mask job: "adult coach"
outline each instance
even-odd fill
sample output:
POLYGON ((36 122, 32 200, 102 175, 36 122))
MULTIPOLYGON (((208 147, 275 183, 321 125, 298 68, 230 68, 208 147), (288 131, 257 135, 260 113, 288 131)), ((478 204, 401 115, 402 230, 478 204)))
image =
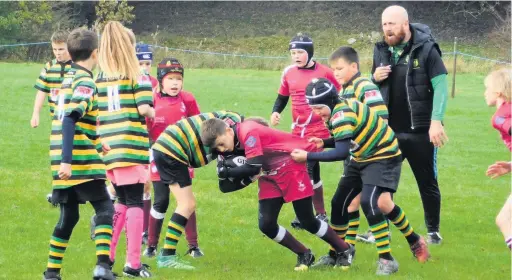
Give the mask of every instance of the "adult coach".
POLYGON ((418 184, 423 205, 428 233, 428 242, 432 244, 440 244, 442 239, 439 233, 441 198, 437 178, 437 148, 443 146, 448 140, 442 123, 446 106, 447 96, 447 71, 442 61, 440 48, 433 38, 429 27, 422 24, 409 24, 407 11, 402 6, 390 6, 383 11, 382 18, 382 25, 384 36, 384 41, 376 43, 373 56, 372 79, 379 88, 389 111, 389 124, 396 134, 403 154, 403 158, 408 160, 418 184))

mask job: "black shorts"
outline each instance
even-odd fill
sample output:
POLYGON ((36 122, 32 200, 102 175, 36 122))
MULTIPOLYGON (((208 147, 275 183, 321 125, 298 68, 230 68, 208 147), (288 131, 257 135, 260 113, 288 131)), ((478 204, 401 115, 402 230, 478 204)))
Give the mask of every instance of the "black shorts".
POLYGON ((191 186, 192 182, 188 168, 189 167, 176 159, 166 154, 156 150, 153 150, 153 155, 155 164, 161 178, 161 182, 170 185, 177 183, 181 188, 191 186))
POLYGON ((110 200, 110 197, 106 188, 105 180, 94 180, 83 183, 64 189, 54 189, 52 192, 52 203, 56 204, 65 203, 73 203, 84 204, 88 201, 110 200))
POLYGON ((346 163, 341 183, 342 185, 350 187, 362 188, 365 185, 370 185, 384 188, 393 193, 397 190, 399 182, 401 170, 402 160, 401 156, 389 158, 375 161, 358 163, 352 159, 347 165, 346 163))

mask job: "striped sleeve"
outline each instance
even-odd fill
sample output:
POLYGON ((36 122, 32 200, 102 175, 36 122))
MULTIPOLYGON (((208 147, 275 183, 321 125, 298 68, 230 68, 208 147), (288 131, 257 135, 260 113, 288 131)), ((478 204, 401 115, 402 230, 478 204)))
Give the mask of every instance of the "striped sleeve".
POLYGON ((34 87, 38 90, 48 93, 50 92, 50 88, 48 84, 47 77, 47 73, 51 66, 51 62, 47 62, 43 69, 42 69, 34 87))
POLYGON ((82 117, 89 111, 92 109, 93 99, 96 91, 96 87, 92 79, 82 79, 75 84, 72 89, 73 94, 67 109, 66 110, 66 116, 70 115, 74 112, 76 112, 82 117))
POLYGON ((342 106, 338 105, 333 111, 329 124, 334 140, 337 141, 346 139, 350 139, 354 137, 354 133, 356 126, 356 122, 357 116, 355 112, 346 106, 342 106))
POLYGON ((357 88, 355 94, 360 102, 368 106, 378 116, 386 120, 388 119, 388 111, 381 94, 379 88, 375 84, 368 82, 363 82, 363 84, 357 88))
POLYGON ((136 106, 147 105, 153 106, 153 90, 150 77, 147 75, 142 75, 138 77, 137 81, 134 82, 133 87, 134 96, 136 104, 136 106))

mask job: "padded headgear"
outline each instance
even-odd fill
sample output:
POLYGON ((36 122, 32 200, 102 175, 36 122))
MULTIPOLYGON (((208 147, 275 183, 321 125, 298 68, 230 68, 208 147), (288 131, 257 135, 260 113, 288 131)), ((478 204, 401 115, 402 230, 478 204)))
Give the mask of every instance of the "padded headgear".
POLYGON ((306 51, 308 55, 308 59, 307 60, 306 65, 310 62, 313 57, 314 53, 314 48, 313 41, 309 36, 303 35, 299 33, 299 34, 293 37, 289 43, 289 50, 298 49, 300 49, 306 51))
POLYGON ((157 66, 157 79, 160 84, 161 84, 163 79, 167 74, 172 73, 178 73, 184 76, 184 68, 182 64, 180 63, 178 59, 174 58, 170 57, 172 58, 164 58, 157 66))
POLYGON ((333 83, 327 79, 323 78, 318 78, 320 79, 315 78, 310 82, 306 88, 306 98, 309 105, 324 105, 328 107, 332 110, 338 102, 340 98, 337 90, 333 83))

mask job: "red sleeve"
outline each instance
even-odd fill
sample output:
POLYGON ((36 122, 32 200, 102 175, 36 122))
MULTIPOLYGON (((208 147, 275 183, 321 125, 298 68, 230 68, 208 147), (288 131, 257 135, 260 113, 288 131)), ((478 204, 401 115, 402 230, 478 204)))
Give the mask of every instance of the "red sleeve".
POLYGON ((331 81, 338 91, 342 90, 341 89, 341 86, 337 81, 334 75, 332 70, 328 69, 326 69, 326 78, 331 81))
POLYGON ((195 98, 192 94, 188 93, 184 95, 184 100, 183 98, 186 108, 187 112, 187 116, 189 117, 197 115, 201 113, 197 102, 195 98))
POLYGON ((287 74, 289 70, 292 66, 288 66, 290 67, 285 68, 282 74, 280 88, 279 87, 278 93, 284 96, 288 96, 290 95, 289 88, 287 80, 287 74))
POLYGON ((260 139, 258 133, 256 133, 252 130, 247 133, 244 138, 243 141, 245 149, 245 154, 248 159, 257 157, 263 155, 263 151, 260 139))
POLYGON ((153 92, 156 92, 154 93, 158 92, 158 83, 157 79, 153 78, 155 77, 150 76, 151 84, 152 84, 153 92))

